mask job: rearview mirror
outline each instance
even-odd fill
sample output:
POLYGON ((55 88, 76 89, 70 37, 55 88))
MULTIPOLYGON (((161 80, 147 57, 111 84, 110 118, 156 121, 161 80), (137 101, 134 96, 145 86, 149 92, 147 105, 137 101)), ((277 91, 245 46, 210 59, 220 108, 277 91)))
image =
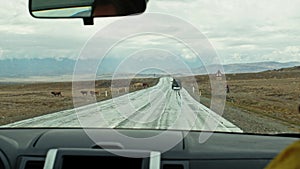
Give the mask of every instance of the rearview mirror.
MULTIPOLYGON (((82 18, 87 21, 95 17, 101 17, 122 16, 133 15, 143 13, 146 9, 147 0, 30 0, 29 5, 30 14, 36 18, 82 18)), ((87 24, 90 22, 86 22, 87 24)))

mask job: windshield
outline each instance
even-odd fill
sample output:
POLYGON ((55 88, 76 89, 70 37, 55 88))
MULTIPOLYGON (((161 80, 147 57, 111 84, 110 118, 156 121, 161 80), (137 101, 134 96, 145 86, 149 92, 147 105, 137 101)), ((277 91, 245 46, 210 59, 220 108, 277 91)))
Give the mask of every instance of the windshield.
MULTIPOLYGON (((152 129, 163 130, 167 129, 257 133, 298 133, 300 129, 300 16, 299 8, 300 1, 260 0, 243 1, 231 0, 226 1, 196 0, 177 1, 173 0, 149 0, 145 14, 135 16, 96 18, 94 26, 84 26, 81 19, 35 19, 28 13, 28 2, 23 0, 1 1, 0 30, 0 123, 1 127, 85 127, 108 128, 152 129)), ((53 11, 39 11, 48 13, 53 11)), ((71 12, 63 10, 58 12, 71 12)))

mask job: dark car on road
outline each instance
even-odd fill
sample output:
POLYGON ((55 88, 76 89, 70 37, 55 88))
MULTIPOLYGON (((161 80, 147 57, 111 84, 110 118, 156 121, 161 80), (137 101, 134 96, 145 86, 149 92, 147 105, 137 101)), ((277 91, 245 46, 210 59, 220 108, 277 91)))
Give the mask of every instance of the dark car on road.
POLYGON ((181 81, 177 79, 173 79, 172 84, 172 89, 175 90, 180 90, 182 88, 181 83, 181 81))

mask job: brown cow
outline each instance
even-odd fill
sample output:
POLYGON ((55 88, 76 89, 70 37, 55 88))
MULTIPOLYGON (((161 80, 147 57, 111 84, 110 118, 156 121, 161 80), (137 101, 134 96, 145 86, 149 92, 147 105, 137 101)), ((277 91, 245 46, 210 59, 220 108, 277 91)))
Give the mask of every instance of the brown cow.
POLYGON ((98 92, 100 91, 90 91, 90 94, 93 96, 101 94, 98 92))
POLYGON ((139 83, 141 82, 137 83, 134 83, 133 86, 135 89, 143 87, 143 83, 139 83))
POLYGON ((86 91, 80 91, 82 95, 87 95, 88 92, 86 91))
POLYGON ((134 83, 133 86, 135 89, 140 88, 145 88, 149 87, 149 84, 148 83, 144 83, 138 82, 140 83, 134 83))
POLYGON ((143 85, 143 83, 134 83, 133 86, 134 87, 136 88, 144 86, 143 85))

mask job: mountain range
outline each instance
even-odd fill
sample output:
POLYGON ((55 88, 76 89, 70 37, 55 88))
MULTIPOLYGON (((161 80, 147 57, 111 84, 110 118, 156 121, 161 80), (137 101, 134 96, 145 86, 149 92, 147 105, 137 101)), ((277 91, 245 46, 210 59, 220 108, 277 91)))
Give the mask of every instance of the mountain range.
MULTIPOLYGON (((35 76, 51 76, 72 75, 76 62, 75 60, 67 59, 58 60, 54 59, 15 59, 9 60, 0 60, 0 78, 23 78, 35 76)), ((283 63, 279 62, 258 62, 254 63, 239 63, 222 65, 226 74, 233 73, 261 72, 262 71, 278 69, 292 67, 296 66, 300 66, 300 62, 287 62, 283 63)), ((113 65, 113 63, 101 68, 101 73, 107 75, 111 75, 117 65, 113 65)), ((207 74, 205 67, 201 66, 200 67, 191 69, 194 74, 207 74)), ((155 72, 155 70, 152 70, 147 73, 152 74, 161 74, 161 72, 155 72)), ((212 68, 216 67, 216 65, 211 65, 208 67, 212 68)), ((181 73, 185 74, 184 72, 181 73)))
MULTIPOLYGON (((224 72, 227 74, 236 73, 252 73, 278 69, 292 67, 296 66, 300 66, 300 62, 283 62, 285 63, 279 62, 275 62, 272 61, 268 62, 264 62, 246 63, 239 63, 223 65, 224 72)), ((196 74, 205 74, 207 73, 206 68, 208 67, 203 67, 202 65, 201 67, 193 69, 193 73, 196 74)), ((213 68, 217 69, 217 65, 210 65, 209 68, 213 68)))

